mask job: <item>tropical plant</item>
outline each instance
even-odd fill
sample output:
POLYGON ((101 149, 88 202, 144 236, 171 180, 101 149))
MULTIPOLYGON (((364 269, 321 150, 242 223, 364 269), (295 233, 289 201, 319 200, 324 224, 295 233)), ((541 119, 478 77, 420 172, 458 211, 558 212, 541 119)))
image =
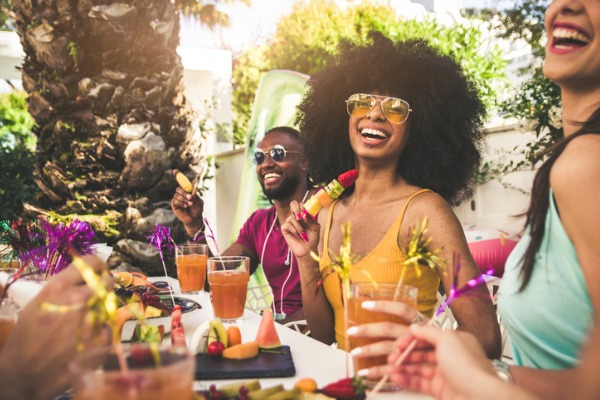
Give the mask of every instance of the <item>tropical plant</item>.
POLYGON ((176 51, 179 41, 179 14, 183 13, 195 15, 212 26, 224 20, 209 1, 165 1, 151 0, 127 2, 101 0, 63 1, 56 2, 13 0, 12 15, 26 55, 22 67, 23 86, 28 93, 29 110, 37 123, 34 132, 38 139, 33 176, 44 195, 36 205, 62 215, 77 215, 86 220, 111 219, 105 223, 115 228, 104 232, 96 226, 100 238, 111 243, 122 237, 141 240, 147 234, 135 222, 141 217, 147 217, 162 209, 167 209, 175 184, 170 171, 176 167, 191 176, 204 169, 205 158, 203 154, 204 137, 191 110, 187 108, 182 85, 183 67, 176 51))
POLYGON ((13 21, 10 14, 10 11, 12 7, 12 0, 0 0, 0 30, 13 30, 13 21))
POLYGON ((23 210, 23 202, 34 198, 38 192, 33 176, 33 168, 35 139, 30 132, 35 123, 27 110, 24 94, 15 92, 0 95, 0 163, 1 167, 0 172, 0 220, 10 219, 20 215, 23 210))
POLYGON ((497 14, 500 22, 500 37, 513 41, 522 39, 531 47, 534 59, 530 65, 523 69, 521 73, 528 77, 521 86, 512 90, 515 95, 508 98, 506 102, 500 106, 500 110, 503 115, 522 121, 524 133, 534 132, 535 139, 524 146, 518 146, 511 150, 513 154, 521 153, 522 157, 506 162, 489 162, 483 165, 479 179, 481 183, 503 176, 514 171, 533 166, 543 159, 542 152, 549 146, 553 144, 563 136, 560 114, 560 91, 558 86, 545 77, 542 72, 542 62, 545 52, 543 39, 545 34, 543 21, 545 11, 549 3, 549 0, 520 0, 515 3, 514 7, 497 14))
POLYGON ((460 62, 467 74, 477 86, 483 98, 490 107, 494 107, 498 83, 501 81, 505 64, 498 49, 490 46, 480 27, 474 21, 467 25, 444 27, 433 20, 419 21, 402 19, 389 5, 364 2, 343 8, 331 0, 310 0, 296 3, 290 15, 282 18, 278 24, 275 35, 267 42, 256 48, 250 49, 237 58, 234 67, 234 95, 233 104, 235 117, 234 128, 234 140, 237 145, 243 144, 245 139, 245 129, 250 117, 254 94, 262 74, 272 69, 290 69, 310 75, 319 70, 335 53, 337 46, 342 39, 362 41, 367 40, 368 31, 376 30, 395 40, 401 40, 411 38, 421 38, 427 40, 443 53, 451 56, 460 62))

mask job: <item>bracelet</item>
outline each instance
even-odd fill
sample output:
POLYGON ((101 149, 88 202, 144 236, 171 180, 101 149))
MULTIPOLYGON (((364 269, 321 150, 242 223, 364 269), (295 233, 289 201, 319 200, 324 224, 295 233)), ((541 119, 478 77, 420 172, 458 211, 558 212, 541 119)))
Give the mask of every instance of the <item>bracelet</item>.
POLYGON ((506 382, 513 383, 514 381, 510 372, 509 365, 505 362, 498 359, 494 359, 493 361, 492 359, 492 365, 500 379, 501 379, 506 382))
POLYGON ((204 225, 199 229, 198 229, 194 235, 188 235, 187 231, 184 228, 184 233, 187 240, 191 242, 193 242, 197 241, 197 238, 200 237, 204 237, 204 229, 205 229, 204 225))
POLYGON ((185 234, 185 238, 190 242, 194 242, 197 240, 198 236, 204 236, 204 231, 205 227, 203 223, 197 231, 196 229, 196 233, 192 235, 188 235, 187 230, 184 226, 183 233, 185 234))

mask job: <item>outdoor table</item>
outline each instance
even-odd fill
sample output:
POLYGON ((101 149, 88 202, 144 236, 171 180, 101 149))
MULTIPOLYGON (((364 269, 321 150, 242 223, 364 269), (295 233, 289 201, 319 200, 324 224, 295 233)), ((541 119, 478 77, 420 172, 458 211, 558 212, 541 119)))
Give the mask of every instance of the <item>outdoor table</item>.
MULTIPOLYGON (((290 347, 296 371, 296 376, 284 378, 260 378, 261 386, 266 387, 282 384, 287 389, 291 389, 296 381, 302 378, 309 377, 315 379, 319 388, 346 377, 346 352, 322 343, 285 326, 276 323, 275 325, 282 344, 290 347)), ((202 308, 185 314, 182 320, 188 343, 196 328, 206 320, 214 318, 209 293, 204 292, 199 295, 185 295, 181 294, 177 280, 173 278, 167 278, 177 296, 191 299, 201 304, 202 308)), ((244 343, 254 339, 262 316, 246 308, 244 316, 243 323, 239 325, 244 343)), ((374 398, 379 399, 421 400, 432 399, 428 396, 409 392, 397 392, 393 393, 378 393, 374 398)), ((195 381, 195 390, 208 389, 212 383, 218 387, 222 385, 241 380, 222 380, 206 381, 195 381)), ((154 277, 149 280, 165 280, 165 277, 154 277)), ((352 363, 350 358, 350 372, 352 375, 352 363)))

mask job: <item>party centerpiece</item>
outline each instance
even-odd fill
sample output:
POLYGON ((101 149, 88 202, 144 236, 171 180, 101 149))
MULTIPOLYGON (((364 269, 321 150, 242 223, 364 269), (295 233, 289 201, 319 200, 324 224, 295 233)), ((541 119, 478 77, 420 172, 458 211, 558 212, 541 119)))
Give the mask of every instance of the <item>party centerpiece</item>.
POLYGON ((11 221, 0 221, 0 248, 11 265, 18 265, 18 268, 10 270, 10 277, 3 276, 4 289, 1 294, 0 299, 4 298, 10 286, 19 279, 32 279, 44 281, 65 269, 73 260, 73 254, 83 255, 92 254, 98 241, 95 233, 87 223, 76 219, 70 222, 58 222, 54 223, 44 218, 39 218, 35 221, 26 221, 22 219, 11 221), (19 263, 14 263, 15 259, 19 263))

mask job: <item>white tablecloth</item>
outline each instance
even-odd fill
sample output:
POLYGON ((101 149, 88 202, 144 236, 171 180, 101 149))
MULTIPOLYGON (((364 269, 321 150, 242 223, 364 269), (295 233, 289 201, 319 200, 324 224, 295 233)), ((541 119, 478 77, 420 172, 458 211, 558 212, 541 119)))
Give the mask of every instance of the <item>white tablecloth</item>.
MULTIPOLYGON (((320 387, 346 377, 346 352, 326 345, 320 342, 279 324, 275 324, 282 343, 290 347, 296 370, 296 376, 287 378, 266 378, 260 379, 262 387, 267 387, 282 383, 287 389, 292 388, 295 382, 301 378, 308 377, 315 379, 320 387)), ((178 296, 193 299, 202 305, 202 309, 184 314, 183 323, 188 342, 195 330, 205 320, 214 318, 209 293, 203 293, 199 295, 180 295, 178 281, 169 277, 169 282, 178 296)), ((253 311, 245 310, 244 320, 240 327, 243 342, 254 340, 261 317, 253 311)), ((376 399, 392 399, 422 400, 429 399, 431 397, 407 392, 377 394, 376 399)), ((219 386, 234 381, 228 380, 220 380, 216 381, 195 381, 196 389, 207 388, 213 383, 219 386)), ((153 280, 165 280, 164 277, 150 279, 153 280)), ((352 364, 350 358, 350 374, 352 364)))

